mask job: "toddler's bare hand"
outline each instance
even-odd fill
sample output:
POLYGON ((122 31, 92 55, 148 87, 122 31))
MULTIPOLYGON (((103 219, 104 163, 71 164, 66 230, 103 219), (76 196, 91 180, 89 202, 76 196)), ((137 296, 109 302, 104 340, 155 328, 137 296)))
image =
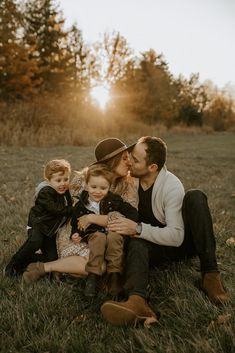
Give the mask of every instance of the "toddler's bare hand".
POLYGON ((72 240, 75 244, 79 244, 82 238, 80 237, 78 233, 74 233, 71 237, 72 240))

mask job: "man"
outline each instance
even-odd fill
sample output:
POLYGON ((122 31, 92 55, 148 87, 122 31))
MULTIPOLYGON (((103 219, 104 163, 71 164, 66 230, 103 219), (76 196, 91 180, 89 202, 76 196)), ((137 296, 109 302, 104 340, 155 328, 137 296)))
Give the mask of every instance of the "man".
POLYGON ((111 221, 108 225, 108 230, 116 232, 130 237, 128 244, 126 260, 126 278, 125 289, 128 295, 128 300, 124 302, 107 301, 102 305, 101 311, 105 319, 115 325, 129 324, 143 319, 147 325, 157 321, 156 315, 146 303, 149 268, 149 262, 157 265, 166 261, 171 261, 190 258, 198 254, 200 261, 202 278, 201 279, 201 288, 213 303, 217 304, 226 302, 228 298, 222 286, 216 260, 215 249, 215 241, 211 216, 207 201, 206 195, 198 190, 192 190, 184 194, 184 189, 182 184, 176 176, 168 171, 165 165, 167 148, 165 143, 160 138, 147 136, 140 138, 131 151, 130 167, 131 175, 139 179, 139 204, 138 208, 140 224, 124 218, 111 221))

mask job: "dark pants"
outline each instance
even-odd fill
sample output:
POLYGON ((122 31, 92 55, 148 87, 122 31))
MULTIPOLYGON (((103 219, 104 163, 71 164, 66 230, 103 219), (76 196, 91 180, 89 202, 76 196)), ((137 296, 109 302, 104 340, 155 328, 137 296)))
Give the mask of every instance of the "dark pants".
POLYGON ((171 261, 179 261, 194 257, 195 255, 199 256, 202 272, 213 272, 217 271, 217 264, 215 252, 216 247, 211 216, 207 201, 206 195, 199 190, 191 190, 186 193, 183 201, 182 212, 185 230, 185 239, 180 247, 163 246, 152 243, 143 239, 135 238, 130 238, 127 246, 126 265, 125 263, 126 273, 126 281, 125 288, 128 294, 137 294, 143 297, 147 295, 146 291, 148 283, 149 269, 150 265, 156 266, 171 261))
POLYGON ((38 228, 28 229, 28 238, 20 248, 13 256, 6 268, 6 271, 12 271, 16 274, 20 274, 25 270, 29 263, 38 261, 45 262, 56 260, 58 258, 56 244, 56 234, 51 237, 45 236, 47 235, 42 234, 38 228), (35 254, 35 252, 40 249, 43 254, 35 254))

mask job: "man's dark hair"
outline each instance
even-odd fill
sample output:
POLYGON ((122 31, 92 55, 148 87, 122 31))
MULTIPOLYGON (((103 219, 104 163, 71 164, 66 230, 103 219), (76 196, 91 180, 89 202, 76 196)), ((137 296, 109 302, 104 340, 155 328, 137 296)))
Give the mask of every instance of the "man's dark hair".
POLYGON ((156 164, 158 165, 158 171, 160 171, 166 161, 167 147, 165 142, 161 139, 157 137, 146 136, 142 137, 138 140, 138 143, 142 143, 146 144, 147 148, 146 149, 146 163, 147 165, 156 164))

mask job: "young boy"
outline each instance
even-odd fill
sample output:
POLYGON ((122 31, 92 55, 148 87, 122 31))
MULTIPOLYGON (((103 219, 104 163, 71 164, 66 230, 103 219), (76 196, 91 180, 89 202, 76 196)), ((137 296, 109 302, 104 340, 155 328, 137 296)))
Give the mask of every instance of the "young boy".
POLYGON ((90 224, 85 230, 77 228, 78 218, 84 215, 93 213, 94 214, 108 215, 109 212, 117 211, 126 217, 134 221, 138 221, 138 213, 136 209, 128 203, 123 201, 120 196, 109 191, 113 177, 112 173, 106 165, 97 164, 89 167, 86 176, 86 189, 81 194, 78 202, 75 206, 71 222, 72 228, 71 238, 74 242, 83 241, 87 241, 90 250, 89 259, 86 268, 88 275, 84 294, 88 297, 94 297, 97 292, 98 279, 102 274, 102 265, 106 260, 106 269, 109 276, 109 293, 116 296, 120 290, 120 275, 122 268, 123 242, 123 236, 117 233, 111 232, 107 232, 105 228, 96 224, 90 224))
POLYGON ((20 248, 14 255, 5 269, 5 275, 10 276, 21 274, 25 269, 29 263, 39 261, 39 257, 42 262, 51 261, 57 259, 56 238, 56 234, 58 230, 66 221, 72 213, 72 199, 69 192, 69 180, 71 172, 70 163, 62 158, 57 160, 52 160, 47 163, 44 170, 44 181, 39 184, 36 189, 35 200, 35 204, 31 209, 29 213, 27 230, 28 232, 28 238, 20 248), (35 253, 39 248, 43 253, 40 255, 35 253))

